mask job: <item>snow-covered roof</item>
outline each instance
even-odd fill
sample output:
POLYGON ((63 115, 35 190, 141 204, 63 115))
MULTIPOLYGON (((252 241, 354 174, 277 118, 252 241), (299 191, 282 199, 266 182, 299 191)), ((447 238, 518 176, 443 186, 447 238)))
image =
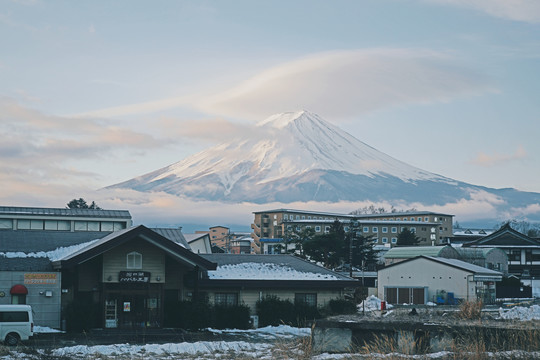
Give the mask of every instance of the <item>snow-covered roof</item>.
POLYGON ((291 255, 279 255, 223 254, 201 254, 201 256, 210 261, 217 263, 217 270, 208 272, 209 279, 214 280, 308 280, 324 281, 351 280, 351 278, 337 273, 291 255))

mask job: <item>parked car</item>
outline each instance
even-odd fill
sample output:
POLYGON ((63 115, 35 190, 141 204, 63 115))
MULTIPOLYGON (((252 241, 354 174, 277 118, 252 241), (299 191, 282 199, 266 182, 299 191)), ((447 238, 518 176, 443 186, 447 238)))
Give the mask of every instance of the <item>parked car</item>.
POLYGON ((17 345, 20 341, 29 339, 33 334, 33 329, 34 327, 32 309, 30 305, 0 305, 0 341, 3 341, 6 345, 13 346, 17 345))

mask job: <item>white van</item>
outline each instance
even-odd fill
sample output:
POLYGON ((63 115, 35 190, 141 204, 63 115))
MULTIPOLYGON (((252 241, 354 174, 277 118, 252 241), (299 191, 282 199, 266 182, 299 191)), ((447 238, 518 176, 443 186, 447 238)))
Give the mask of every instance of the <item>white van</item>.
POLYGON ((34 328, 32 309, 30 305, 0 305, 0 341, 3 341, 6 345, 13 346, 17 345, 22 340, 28 340, 33 334, 33 326, 34 328))

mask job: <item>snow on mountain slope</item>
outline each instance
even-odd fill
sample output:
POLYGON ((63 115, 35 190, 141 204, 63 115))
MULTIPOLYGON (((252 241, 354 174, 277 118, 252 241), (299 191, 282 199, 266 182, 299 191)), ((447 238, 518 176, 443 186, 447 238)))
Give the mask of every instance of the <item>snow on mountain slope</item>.
MULTIPOLYGON (((313 170, 335 171, 371 177, 378 175, 395 177, 407 182, 418 180, 428 180, 451 181, 438 175, 433 174, 408 165, 374 149, 338 128, 326 122, 317 115, 304 111, 291 113, 277 114, 257 124, 260 129, 253 134, 260 134, 249 139, 237 139, 208 149, 169 166, 115 186, 116 187, 144 187, 149 190, 144 184, 153 184, 156 190, 167 188, 167 192, 175 193, 174 189, 166 185, 181 179, 195 180, 211 177, 215 179, 218 187, 223 187, 225 197, 230 194, 237 182, 246 177, 254 179, 260 185, 281 179, 302 176, 313 170)), ((178 194, 183 193, 183 189, 178 189, 178 194)))
POLYGON ((491 189, 454 180, 416 168, 376 150, 314 114, 304 111, 274 115, 259 123, 249 138, 236 139, 213 147, 166 167, 110 187, 115 188, 125 188, 147 192, 160 191, 197 200, 266 203, 277 201, 284 203, 299 201, 394 201, 440 205, 462 201, 475 201, 480 197, 489 197, 489 206, 500 208, 504 211, 540 203, 540 194, 520 192, 514 189, 491 189))

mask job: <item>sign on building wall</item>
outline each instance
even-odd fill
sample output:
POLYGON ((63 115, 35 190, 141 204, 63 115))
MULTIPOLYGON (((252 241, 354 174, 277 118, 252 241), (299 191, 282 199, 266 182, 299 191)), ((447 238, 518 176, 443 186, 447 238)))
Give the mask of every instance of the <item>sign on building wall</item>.
POLYGON ((57 273, 25 273, 24 276, 24 284, 56 284, 57 282, 57 273))
POLYGON ((150 281, 150 272, 140 271, 120 271, 119 276, 119 282, 130 283, 146 283, 150 281))

